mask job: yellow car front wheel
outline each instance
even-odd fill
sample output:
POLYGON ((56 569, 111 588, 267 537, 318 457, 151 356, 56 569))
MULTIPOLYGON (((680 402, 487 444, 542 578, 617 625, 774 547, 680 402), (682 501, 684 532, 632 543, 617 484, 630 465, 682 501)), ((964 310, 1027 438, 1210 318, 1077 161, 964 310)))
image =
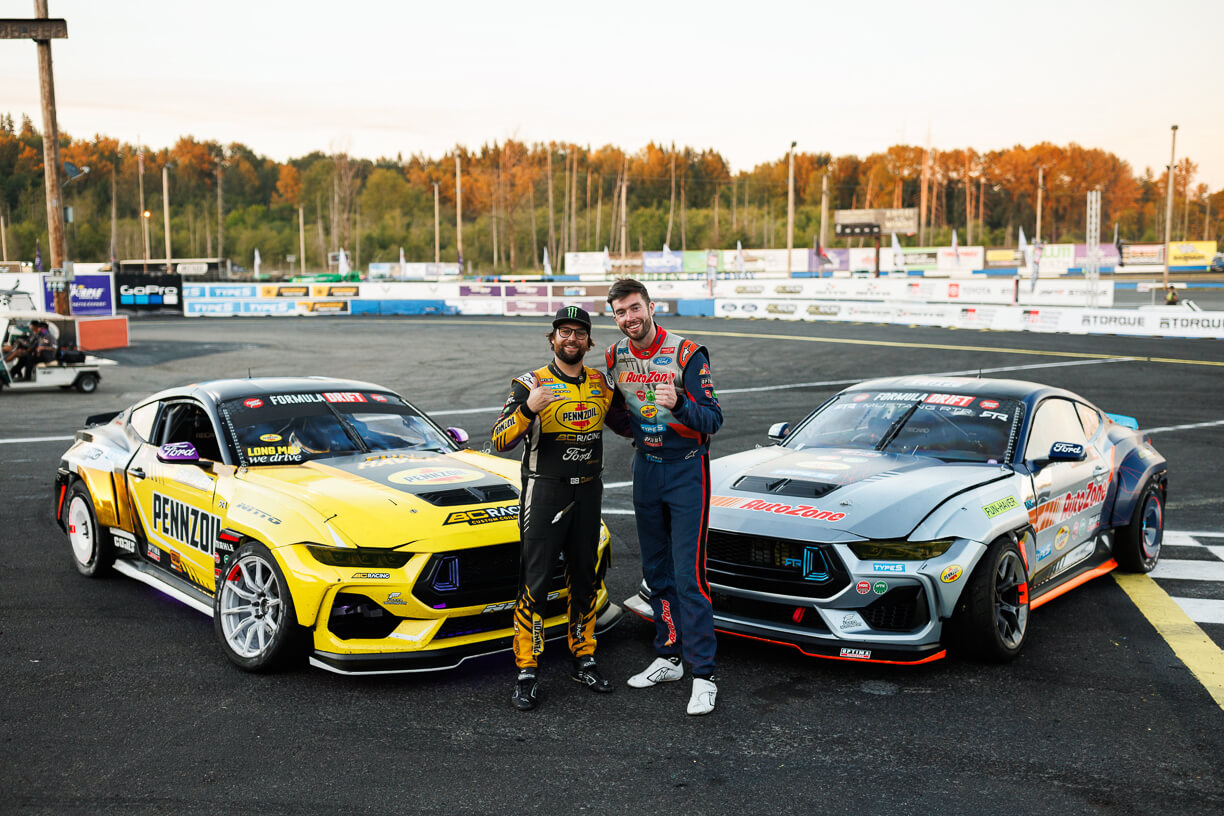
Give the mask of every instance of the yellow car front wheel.
POLYGON ((304 632, 297 622, 292 598, 283 573, 269 550, 259 542, 247 542, 236 552, 224 575, 219 578, 214 600, 214 624, 216 633, 228 658, 242 669, 254 672, 270 671, 300 661, 304 648, 304 632))

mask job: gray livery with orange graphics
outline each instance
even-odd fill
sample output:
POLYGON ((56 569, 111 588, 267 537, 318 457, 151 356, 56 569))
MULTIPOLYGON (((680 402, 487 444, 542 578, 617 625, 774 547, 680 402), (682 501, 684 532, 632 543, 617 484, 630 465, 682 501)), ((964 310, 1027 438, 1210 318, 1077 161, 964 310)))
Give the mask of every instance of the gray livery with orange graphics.
MULTIPOLYGON (((877 662, 919 663, 942 658, 950 646, 977 658, 1004 662, 1017 656, 1027 638, 1030 610, 1116 567, 1147 573, 1160 557, 1167 489, 1167 461, 1143 438, 1134 419, 1105 413, 1075 393, 1030 382, 996 379, 903 377, 862 382, 832 397, 794 427, 779 422, 768 435, 777 444, 713 460, 708 567, 717 631, 790 645, 812 656, 877 662)), ((637 612, 650 611, 643 592, 626 602, 637 612)))

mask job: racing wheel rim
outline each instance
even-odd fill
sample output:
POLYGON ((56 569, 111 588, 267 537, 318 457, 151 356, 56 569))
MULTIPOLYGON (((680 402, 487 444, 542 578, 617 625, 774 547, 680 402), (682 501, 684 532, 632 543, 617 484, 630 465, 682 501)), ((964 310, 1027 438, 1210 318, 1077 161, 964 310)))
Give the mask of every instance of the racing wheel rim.
POLYGON ((82 564, 88 564, 93 557, 95 548, 95 538, 92 519, 86 502, 81 496, 74 496, 70 503, 68 511, 68 530, 69 540, 75 557, 82 564))
POLYGON ((994 591, 994 613, 996 630, 1002 643, 1009 649, 1017 649, 1023 641, 1027 624, 1028 611, 1027 596, 1027 580, 1023 564, 1018 554, 1010 550, 1003 553, 995 570, 994 591))
POLYGON ((220 612, 223 635, 229 647, 240 657, 251 658, 261 655, 270 647, 284 623, 284 607, 280 583, 271 566, 258 556, 248 556, 234 564, 221 587, 220 612))
POLYGON ((1141 520, 1141 544, 1145 560, 1153 560, 1158 557, 1161 545, 1163 529, 1161 504, 1158 496, 1153 493, 1147 496, 1143 508, 1141 520))

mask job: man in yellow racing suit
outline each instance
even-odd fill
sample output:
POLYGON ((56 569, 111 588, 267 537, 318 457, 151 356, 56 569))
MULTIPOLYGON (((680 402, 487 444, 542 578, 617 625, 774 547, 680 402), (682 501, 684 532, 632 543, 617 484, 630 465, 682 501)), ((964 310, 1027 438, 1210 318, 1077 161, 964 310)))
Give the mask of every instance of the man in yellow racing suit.
POLYGON ((584 354, 592 347, 590 315, 577 306, 559 309, 548 337, 554 358, 548 365, 513 378, 510 394, 493 429, 492 440, 496 451, 507 451, 524 441, 520 506, 521 551, 520 586, 515 607, 513 651, 518 672, 511 702, 520 710, 531 710, 539 702, 538 659, 544 644, 544 618, 548 616, 549 587, 559 555, 563 555, 568 591, 568 645, 574 661, 572 678, 597 692, 612 692, 613 686, 599 674, 594 655, 596 644, 594 633, 596 596, 606 564, 597 564, 602 492, 602 432, 605 422, 616 432, 628 435, 628 417, 620 403, 612 410, 614 392, 601 372, 583 365, 584 354))

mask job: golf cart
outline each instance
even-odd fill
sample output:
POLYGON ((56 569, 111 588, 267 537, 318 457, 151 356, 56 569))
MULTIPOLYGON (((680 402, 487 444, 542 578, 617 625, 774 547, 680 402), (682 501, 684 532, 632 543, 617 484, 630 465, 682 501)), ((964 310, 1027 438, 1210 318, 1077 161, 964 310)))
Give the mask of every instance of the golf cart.
POLYGON ((114 361, 98 357, 76 350, 75 322, 70 317, 39 311, 0 311, 0 337, 5 358, 11 357, 12 348, 29 330, 30 320, 40 320, 55 326, 58 332, 58 348, 57 359, 51 362, 38 362, 31 380, 15 379, 10 372, 11 359, 0 364, 0 391, 7 387, 13 390, 42 390, 57 387, 63 389, 73 388, 82 393, 90 393, 96 390, 101 379, 100 367, 118 364, 114 361))

